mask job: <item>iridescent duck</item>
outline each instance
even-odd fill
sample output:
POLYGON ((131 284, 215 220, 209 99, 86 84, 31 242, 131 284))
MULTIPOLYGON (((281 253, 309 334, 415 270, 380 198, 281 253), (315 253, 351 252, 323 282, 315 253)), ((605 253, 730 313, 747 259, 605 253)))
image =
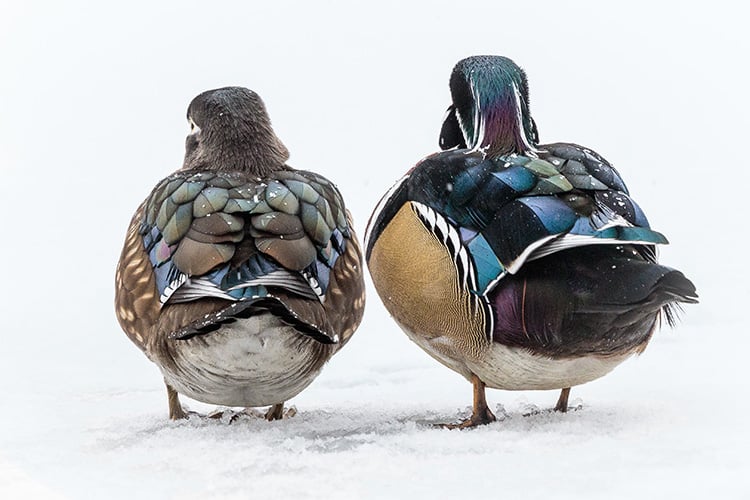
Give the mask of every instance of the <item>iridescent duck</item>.
POLYGON ((284 402, 311 384, 329 358, 348 342, 361 320, 365 303, 361 253, 345 204, 335 185, 320 175, 287 167, 288 151, 274 133, 263 102, 257 94, 245 88, 231 87, 203 92, 190 103, 187 115, 191 127, 182 168, 160 182, 137 210, 129 226, 116 275, 116 314, 122 327, 132 341, 161 369, 167 388, 170 419, 186 417, 178 399, 179 393, 210 404, 251 407, 270 405, 266 419, 281 419, 284 402))
POLYGON ((441 151, 422 160, 384 196, 370 219, 366 241, 366 258, 375 287, 389 312, 410 338, 435 359, 472 381, 474 389, 473 415, 466 421, 447 427, 468 427, 496 420, 485 401, 485 387, 509 390, 563 389, 555 409, 566 412, 570 388, 601 377, 630 356, 643 351, 662 317, 672 324, 678 304, 697 302, 694 285, 679 271, 657 264, 655 245, 668 243, 663 235, 651 229, 641 208, 634 202, 617 171, 591 149, 567 143, 539 145, 537 128, 529 112, 527 76, 511 59, 497 56, 477 56, 462 60, 455 66, 450 81, 452 100, 440 136, 441 151))

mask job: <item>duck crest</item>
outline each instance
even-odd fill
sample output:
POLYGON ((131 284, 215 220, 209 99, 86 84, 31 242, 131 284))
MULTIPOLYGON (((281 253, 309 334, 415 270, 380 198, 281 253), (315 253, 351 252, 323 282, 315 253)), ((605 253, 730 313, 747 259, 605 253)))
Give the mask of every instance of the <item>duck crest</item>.
POLYGON ((528 85, 525 72, 508 58, 497 56, 479 56, 462 60, 455 66, 450 79, 450 87, 453 103, 447 114, 441 135, 440 143, 442 150, 457 147, 481 151, 491 157, 512 153, 535 155, 538 141, 538 132, 529 110, 528 85))

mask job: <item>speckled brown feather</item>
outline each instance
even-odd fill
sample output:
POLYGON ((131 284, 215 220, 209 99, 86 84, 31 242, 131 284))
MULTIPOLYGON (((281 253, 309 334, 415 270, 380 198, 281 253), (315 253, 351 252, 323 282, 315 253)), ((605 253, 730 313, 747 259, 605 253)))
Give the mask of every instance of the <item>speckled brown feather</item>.
POLYGON ((153 354, 159 357, 166 351, 166 340, 169 334, 198 320, 204 316, 222 309, 230 304, 227 300, 208 298, 186 304, 168 304, 163 309, 159 307, 158 294, 153 275, 153 269, 143 246, 142 239, 138 233, 143 213, 143 205, 136 212, 130 224, 116 272, 115 307, 116 315, 121 326, 131 340, 151 358, 153 354))
POLYGON ((333 269, 331 282, 326 297, 324 306, 334 331, 340 336, 339 349, 347 343, 361 322, 364 313, 365 301, 365 287, 362 268, 363 258, 356 234, 354 233, 350 214, 347 211, 347 219, 351 232, 346 251, 337 261, 333 269))
POLYGON ((115 309, 117 318, 122 328, 128 336, 140 349, 148 354, 147 346, 153 326, 158 321, 160 314, 160 309, 157 290, 150 261, 143 249, 142 239, 139 233, 140 222, 143 216, 143 203, 138 209, 132 219, 127 232, 125 241, 116 272, 115 301, 115 309))

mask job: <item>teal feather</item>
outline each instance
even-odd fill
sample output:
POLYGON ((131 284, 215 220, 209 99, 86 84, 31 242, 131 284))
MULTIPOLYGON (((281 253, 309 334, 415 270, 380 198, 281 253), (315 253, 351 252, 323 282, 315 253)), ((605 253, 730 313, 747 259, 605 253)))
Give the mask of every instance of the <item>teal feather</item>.
POLYGON ((498 259, 496 255, 483 235, 479 234, 466 245, 474 262, 477 273, 477 292, 484 293, 491 282, 506 271, 498 259))
POLYGON ((492 173, 493 176, 518 193, 523 193, 532 189, 537 180, 536 176, 530 170, 518 165, 513 165, 508 168, 492 173))

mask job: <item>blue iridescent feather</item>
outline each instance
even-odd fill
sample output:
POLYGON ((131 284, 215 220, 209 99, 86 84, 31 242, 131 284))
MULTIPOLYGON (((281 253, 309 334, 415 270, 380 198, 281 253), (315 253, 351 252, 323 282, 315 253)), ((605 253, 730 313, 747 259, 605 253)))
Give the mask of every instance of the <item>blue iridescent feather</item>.
POLYGON ((349 230, 340 195, 334 186, 317 174, 301 171, 281 171, 273 174, 276 178, 260 182, 232 173, 203 173, 179 172, 162 181, 148 200, 140 231, 144 247, 152 264, 157 288, 164 304, 173 296, 183 300, 196 300, 203 292, 208 296, 222 296, 230 300, 244 300, 267 296, 269 287, 279 287, 301 295, 314 298, 317 294, 324 295, 330 284, 330 272, 339 257, 345 252, 349 230), (198 274, 179 267, 182 261, 193 262, 196 258, 216 262, 214 266, 198 274), (298 267, 289 269, 283 264, 284 254, 273 254, 280 245, 291 245, 289 256, 298 267), (189 290, 173 295, 185 282, 189 290), (312 249, 308 261, 298 261, 307 254, 306 248, 312 249), (180 252, 187 256, 180 262, 180 252))
MULTIPOLYGON (((597 154, 585 148, 571 144, 553 144, 539 147, 538 158, 514 153, 490 159, 480 152, 465 150, 450 150, 430 156, 415 167, 399 189, 393 195, 392 204, 395 208, 408 199, 421 203, 433 209, 458 230, 462 241, 472 259, 477 278, 477 293, 483 293, 508 271, 514 272, 528 259, 587 244, 614 244, 633 243, 648 246, 667 242, 659 232, 651 230, 643 211, 627 194, 627 188, 616 170, 597 154)), ((375 235, 394 214, 392 210, 381 213, 373 224, 375 235)))

